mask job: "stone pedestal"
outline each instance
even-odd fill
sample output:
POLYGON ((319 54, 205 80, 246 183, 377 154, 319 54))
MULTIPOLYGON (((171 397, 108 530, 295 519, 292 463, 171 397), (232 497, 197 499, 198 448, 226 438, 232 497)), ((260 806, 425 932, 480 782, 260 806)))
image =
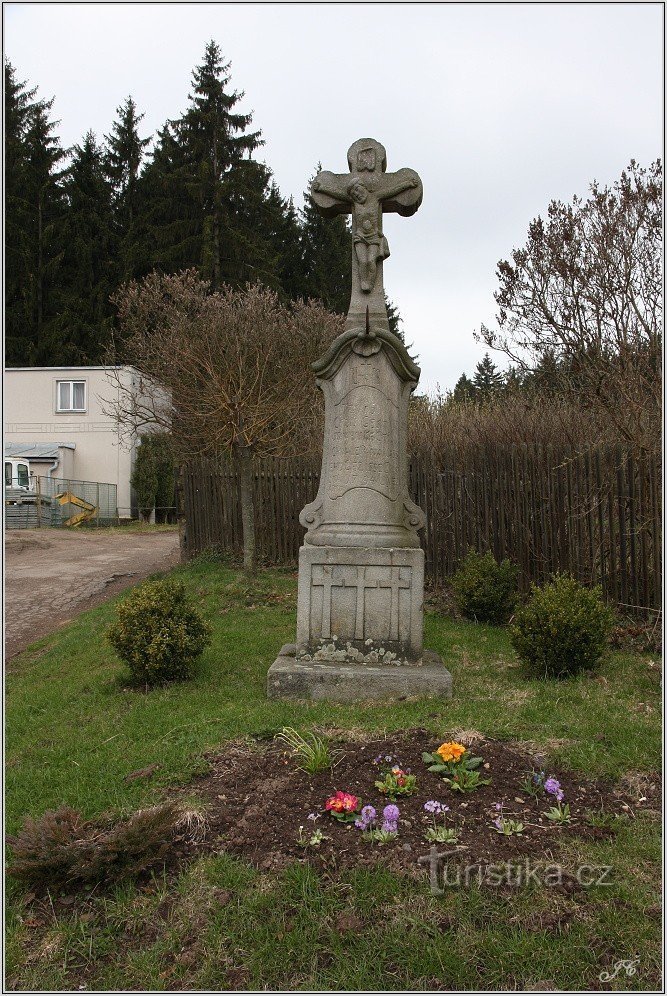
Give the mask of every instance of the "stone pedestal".
POLYGON ((451 696, 451 676, 436 655, 423 650, 424 554, 416 531, 426 523, 423 512, 411 501, 408 491, 406 443, 408 399, 418 380, 419 370, 398 338, 382 327, 376 333, 352 328, 343 333, 315 366, 318 385, 325 396, 325 427, 322 470, 317 498, 305 507, 299 519, 308 530, 299 557, 296 645, 283 649, 268 674, 268 697, 323 699, 342 701, 398 698, 419 695, 451 696))
POLYGON ((324 659, 328 653, 336 660, 344 650, 353 660, 375 663, 419 660, 422 652, 424 555, 422 550, 401 548, 317 547, 303 546, 300 551, 296 653, 304 659, 324 659))
POLYGON ((386 175, 386 156, 380 144, 366 138, 354 144, 348 154, 351 175, 320 173, 313 184, 313 199, 325 215, 352 211, 354 243, 352 297, 345 330, 313 367, 326 403, 322 469, 317 497, 302 510, 300 521, 307 531, 300 551, 296 646, 284 649, 269 670, 268 697, 329 698, 342 701, 428 695, 451 697, 451 677, 436 654, 423 651, 423 604, 424 558, 417 531, 425 525, 425 516, 409 497, 406 448, 408 404, 421 372, 399 338, 389 330, 382 286, 382 262, 390 253, 381 229, 382 211, 392 210, 409 217, 421 203, 421 182, 412 169, 386 175))

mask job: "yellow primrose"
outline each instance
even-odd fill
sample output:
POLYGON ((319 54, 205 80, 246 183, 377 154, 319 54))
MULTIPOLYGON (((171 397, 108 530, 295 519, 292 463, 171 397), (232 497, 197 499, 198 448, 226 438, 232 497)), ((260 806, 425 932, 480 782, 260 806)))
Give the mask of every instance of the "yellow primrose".
POLYGON ((442 760, 444 762, 455 761, 455 762, 459 761, 462 755, 466 752, 466 748, 461 744, 454 742, 445 742, 435 752, 442 760))

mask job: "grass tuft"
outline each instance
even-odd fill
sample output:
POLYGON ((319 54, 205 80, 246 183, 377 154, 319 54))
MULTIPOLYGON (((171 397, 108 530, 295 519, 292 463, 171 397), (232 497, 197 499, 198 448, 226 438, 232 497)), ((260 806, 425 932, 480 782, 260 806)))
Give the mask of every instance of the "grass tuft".
POLYGON ((332 751, 327 741, 311 732, 304 736, 292 727, 284 727, 277 738, 285 743, 290 749, 293 756, 300 762, 296 766, 310 775, 333 768, 336 758, 340 752, 332 751))

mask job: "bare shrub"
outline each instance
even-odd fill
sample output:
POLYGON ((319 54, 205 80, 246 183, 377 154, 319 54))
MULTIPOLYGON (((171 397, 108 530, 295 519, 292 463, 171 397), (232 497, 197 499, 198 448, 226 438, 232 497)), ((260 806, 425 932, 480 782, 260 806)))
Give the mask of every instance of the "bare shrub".
POLYGON ((508 449, 514 446, 540 444, 569 449, 573 455, 591 445, 619 442, 618 434, 600 418, 565 397, 544 397, 525 395, 519 392, 503 392, 481 403, 471 400, 458 401, 438 393, 415 397, 410 407, 408 451, 413 455, 440 464, 445 460, 458 460, 481 449, 508 449))

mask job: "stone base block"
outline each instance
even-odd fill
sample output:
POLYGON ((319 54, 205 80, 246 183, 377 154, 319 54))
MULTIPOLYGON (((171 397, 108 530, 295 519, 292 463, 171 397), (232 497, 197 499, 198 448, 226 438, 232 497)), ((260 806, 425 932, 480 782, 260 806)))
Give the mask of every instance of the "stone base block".
POLYGON ((344 703, 367 700, 399 700, 411 697, 434 697, 448 700, 452 694, 452 677, 437 654, 425 649, 421 661, 410 664, 376 666, 351 662, 322 663, 301 661, 296 658, 296 644, 283 647, 268 672, 267 695, 273 699, 293 699, 326 700, 344 703))
POLYGON ((423 619, 424 555, 422 549, 338 547, 303 545, 300 550, 299 565, 296 644, 299 656, 310 655, 333 643, 337 648, 349 645, 364 655, 372 648, 381 648, 404 660, 419 661, 422 655, 423 619))

